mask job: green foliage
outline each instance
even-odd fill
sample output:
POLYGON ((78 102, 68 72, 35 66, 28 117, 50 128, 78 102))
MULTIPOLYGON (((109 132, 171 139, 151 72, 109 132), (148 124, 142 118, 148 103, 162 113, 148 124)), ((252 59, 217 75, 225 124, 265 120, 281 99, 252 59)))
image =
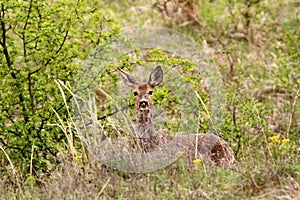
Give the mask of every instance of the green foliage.
MULTIPOLYGON (((48 160, 54 160, 59 146, 66 139, 59 127, 48 125, 58 123, 53 110, 63 116, 66 112, 62 96, 54 80, 58 79, 66 83, 73 84, 73 80, 80 63, 100 41, 117 31, 117 27, 112 26, 113 19, 107 16, 104 11, 100 10, 98 2, 83 1, 5 1, 0 3, 1 15, 0 21, 1 25, 0 34, 0 72, 1 76, 0 97, 0 133, 0 143, 6 150, 16 166, 20 167, 22 171, 28 171, 30 155, 33 152, 33 167, 35 173, 40 169, 46 170, 50 168, 48 160)), ((68 96, 67 102, 72 98, 68 96)))

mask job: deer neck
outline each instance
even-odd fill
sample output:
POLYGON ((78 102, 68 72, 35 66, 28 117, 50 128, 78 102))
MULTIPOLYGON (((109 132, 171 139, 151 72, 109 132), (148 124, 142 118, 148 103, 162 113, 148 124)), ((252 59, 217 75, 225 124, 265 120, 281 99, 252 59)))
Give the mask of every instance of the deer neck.
POLYGON ((136 112, 137 128, 137 136, 140 138, 149 138, 155 135, 155 132, 153 122, 152 113, 150 109, 142 111, 142 112, 137 110, 136 112))

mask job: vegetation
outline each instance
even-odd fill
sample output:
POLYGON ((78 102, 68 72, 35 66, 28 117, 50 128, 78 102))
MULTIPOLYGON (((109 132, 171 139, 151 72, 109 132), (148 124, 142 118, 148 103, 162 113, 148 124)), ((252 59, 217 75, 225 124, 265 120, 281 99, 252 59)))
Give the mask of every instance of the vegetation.
MULTIPOLYGON (((151 2, 143 0, 129 1, 40 1, 4 1, 0 3, 0 74, 1 78, 0 97, 0 174, 2 178, 0 185, 0 199, 164 199, 283 199, 295 199, 300 197, 300 137, 300 23, 299 0, 237 0, 161 1, 151 2), (80 140, 72 119, 72 94, 68 88, 72 88, 79 68, 93 49, 100 44, 119 33, 120 29, 155 26, 170 28, 183 33, 194 39, 212 59, 222 75, 227 97, 225 119, 222 135, 230 144, 236 154, 237 164, 232 168, 209 167, 197 160, 190 166, 182 159, 166 168, 149 174, 130 174, 110 169, 103 165, 88 152, 80 140), (193 5, 193 17, 186 17, 187 5, 193 5), (173 13, 167 11, 171 4, 173 13)), ((203 118, 199 129, 202 133, 207 131, 209 122, 207 94, 200 85, 196 84, 199 80, 188 76, 188 69, 184 69, 186 77, 203 99, 201 114, 203 118)), ((163 52, 154 50, 148 53, 153 60, 168 65, 178 64, 178 67, 190 66, 188 61, 169 57, 163 52)), ((158 104, 176 105, 176 98, 166 96, 169 89, 162 87, 154 95, 158 104)), ((130 69, 137 63, 144 64, 142 59, 132 60, 123 57, 118 66, 130 69)), ((118 76, 100 77, 102 83, 117 82, 118 76)), ((166 124, 171 134, 176 129, 177 123, 166 124)), ((108 124, 108 120, 99 120, 103 124, 108 124)), ((108 70, 113 70, 115 66, 108 66, 108 70)), ((103 112, 111 112, 110 107, 103 112)))

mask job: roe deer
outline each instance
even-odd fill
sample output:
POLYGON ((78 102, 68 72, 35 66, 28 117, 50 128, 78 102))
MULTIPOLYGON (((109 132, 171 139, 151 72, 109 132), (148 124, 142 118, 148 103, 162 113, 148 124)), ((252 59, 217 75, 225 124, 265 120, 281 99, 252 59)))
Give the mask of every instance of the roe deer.
POLYGON ((177 135, 172 135, 155 131, 153 123, 152 112, 153 101, 152 100, 152 94, 156 86, 160 85, 163 79, 163 73, 162 68, 158 65, 150 75, 148 83, 138 83, 133 76, 121 69, 118 69, 123 80, 126 85, 134 89, 133 93, 135 100, 135 112, 137 124, 136 131, 138 145, 143 152, 150 152, 161 148, 169 142, 176 140, 184 146, 184 150, 190 162, 191 161, 199 157, 204 163, 215 165, 231 166, 235 162, 234 153, 225 140, 214 134, 199 134, 177 135))

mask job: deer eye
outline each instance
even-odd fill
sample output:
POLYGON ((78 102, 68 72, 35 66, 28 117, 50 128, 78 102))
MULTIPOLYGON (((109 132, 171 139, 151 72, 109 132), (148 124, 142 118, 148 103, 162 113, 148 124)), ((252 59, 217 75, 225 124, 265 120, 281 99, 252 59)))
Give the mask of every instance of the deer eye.
POLYGON ((135 97, 136 95, 137 97, 138 93, 136 91, 133 93, 135 97))
POLYGON ((152 95, 153 91, 149 91, 148 94, 151 95, 152 95))

